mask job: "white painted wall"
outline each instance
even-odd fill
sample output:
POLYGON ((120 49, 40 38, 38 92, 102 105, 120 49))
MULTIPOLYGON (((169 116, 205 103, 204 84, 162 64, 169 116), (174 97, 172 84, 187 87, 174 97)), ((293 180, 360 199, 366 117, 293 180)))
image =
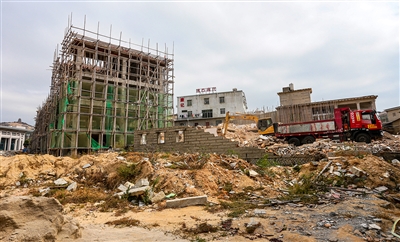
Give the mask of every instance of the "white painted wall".
POLYGON ((206 93, 194 95, 184 96, 177 97, 177 121, 186 121, 187 124, 192 126, 195 122, 200 125, 206 125, 203 123, 212 121, 212 120, 224 118, 227 112, 234 113, 247 113, 247 103, 245 95, 243 91, 233 89, 232 91, 226 92, 222 92, 206 93), (204 116, 203 110, 212 110, 212 118, 204 116), (220 102, 220 98, 224 98, 224 102, 220 102), (205 103, 205 99, 209 100, 208 104, 205 103), (221 109, 225 109, 223 111, 221 114, 221 109), (191 106, 189 105, 191 101, 191 106))

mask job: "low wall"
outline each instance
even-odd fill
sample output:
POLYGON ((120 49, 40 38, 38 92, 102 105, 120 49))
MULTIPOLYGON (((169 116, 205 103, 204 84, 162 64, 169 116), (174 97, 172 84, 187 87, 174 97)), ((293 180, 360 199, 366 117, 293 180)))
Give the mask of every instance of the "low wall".
POLYGON ((238 155, 239 158, 252 162, 261 158, 267 154, 265 150, 254 147, 239 147, 237 142, 233 142, 221 136, 216 136, 201 129, 197 129, 192 127, 175 127, 168 128, 135 131, 134 144, 133 151, 142 152, 180 152, 193 153, 197 152, 202 153, 212 153, 230 155, 238 155))

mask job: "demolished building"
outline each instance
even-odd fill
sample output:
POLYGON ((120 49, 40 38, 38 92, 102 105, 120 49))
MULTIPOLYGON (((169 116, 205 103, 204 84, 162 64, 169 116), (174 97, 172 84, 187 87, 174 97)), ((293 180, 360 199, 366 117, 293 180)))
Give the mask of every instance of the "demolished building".
POLYGON ((169 52, 166 46, 164 51, 147 47, 118 39, 108 36, 69 24, 62 42, 60 53, 56 50, 53 63, 50 94, 42 105, 37 111, 35 131, 32 137, 31 147, 33 152, 60 155, 86 153, 104 148, 123 148, 133 143, 134 130, 169 127, 173 125, 173 96, 174 82, 173 51, 169 52))
POLYGON ((375 99, 379 96, 373 95, 338 99, 314 102, 312 102, 310 96, 312 92, 312 88, 299 89, 295 90, 293 84, 289 84, 289 87, 283 87, 282 92, 277 93, 280 98, 280 106, 276 107, 277 113, 277 122, 288 123, 303 122, 329 119, 333 119, 334 115, 334 108, 340 108, 347 107, 352 110, 369 109, 376 109, 375 99))

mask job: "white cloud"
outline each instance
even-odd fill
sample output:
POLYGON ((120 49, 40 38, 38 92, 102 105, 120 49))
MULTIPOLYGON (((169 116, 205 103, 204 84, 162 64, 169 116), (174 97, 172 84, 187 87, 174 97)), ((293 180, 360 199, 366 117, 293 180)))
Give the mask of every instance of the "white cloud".
POLYGON ((2 120, 15 120, 20 116, 34 117, 36 109, 44 100, 49 90, 51 72, 47 70, 52 63, 54 50, 57 44, 61 43, 69 14, 73 13, 73 25, 82 28, 86 14, 86 28, 96 33, 98 25, 101 34, 108 36, 112 24, 112 37, 119 38, 122 31, 122 39, 147 46, 148 40, 153 49, 159 42, 159 49, 164 50, 165 43, 170 53, 174 42, 175 76, 175 97, 194 94, 196 88, 216 86, 218 91, 228 91, 235 87, 245 92, 250 109, 279 106, 279 99, 277 93, 290 83, 294 83, 295 88, 313 88, 312 97, 314 101, 368 95, 378 95, 378 108, 383 109, 399 105, 399 38, 398 3, 378 2, 298 2, 257 2, 225 3, 221 2, 185 3, 141 3, 137 2, 125 3, 20 3, 12 2, 2 3, 2 51, 2 120))

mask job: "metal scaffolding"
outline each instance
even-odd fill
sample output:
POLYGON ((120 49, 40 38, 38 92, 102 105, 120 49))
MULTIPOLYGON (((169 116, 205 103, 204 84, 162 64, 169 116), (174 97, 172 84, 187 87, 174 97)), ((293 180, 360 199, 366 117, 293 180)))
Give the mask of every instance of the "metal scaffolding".
POLYGON ((31 143, 33 151, 58 155, 89 153, 95 150, 113 148, 123 148, 133 144, 134 130, 169 127, 173 125, 173 96, 174 82, 173 51, 169 53, 166 45, 164 51, 150 48, 150 44, 146 47, 121 40, 122 33, 118 39, 103 35, 98 32, 92 32, 84 28, 75 27, 69 24, 62 42, 60 51, 56 50, 52 68, 52 76, 50 92, 46 100, 37 111, 35 129, 31 143))

